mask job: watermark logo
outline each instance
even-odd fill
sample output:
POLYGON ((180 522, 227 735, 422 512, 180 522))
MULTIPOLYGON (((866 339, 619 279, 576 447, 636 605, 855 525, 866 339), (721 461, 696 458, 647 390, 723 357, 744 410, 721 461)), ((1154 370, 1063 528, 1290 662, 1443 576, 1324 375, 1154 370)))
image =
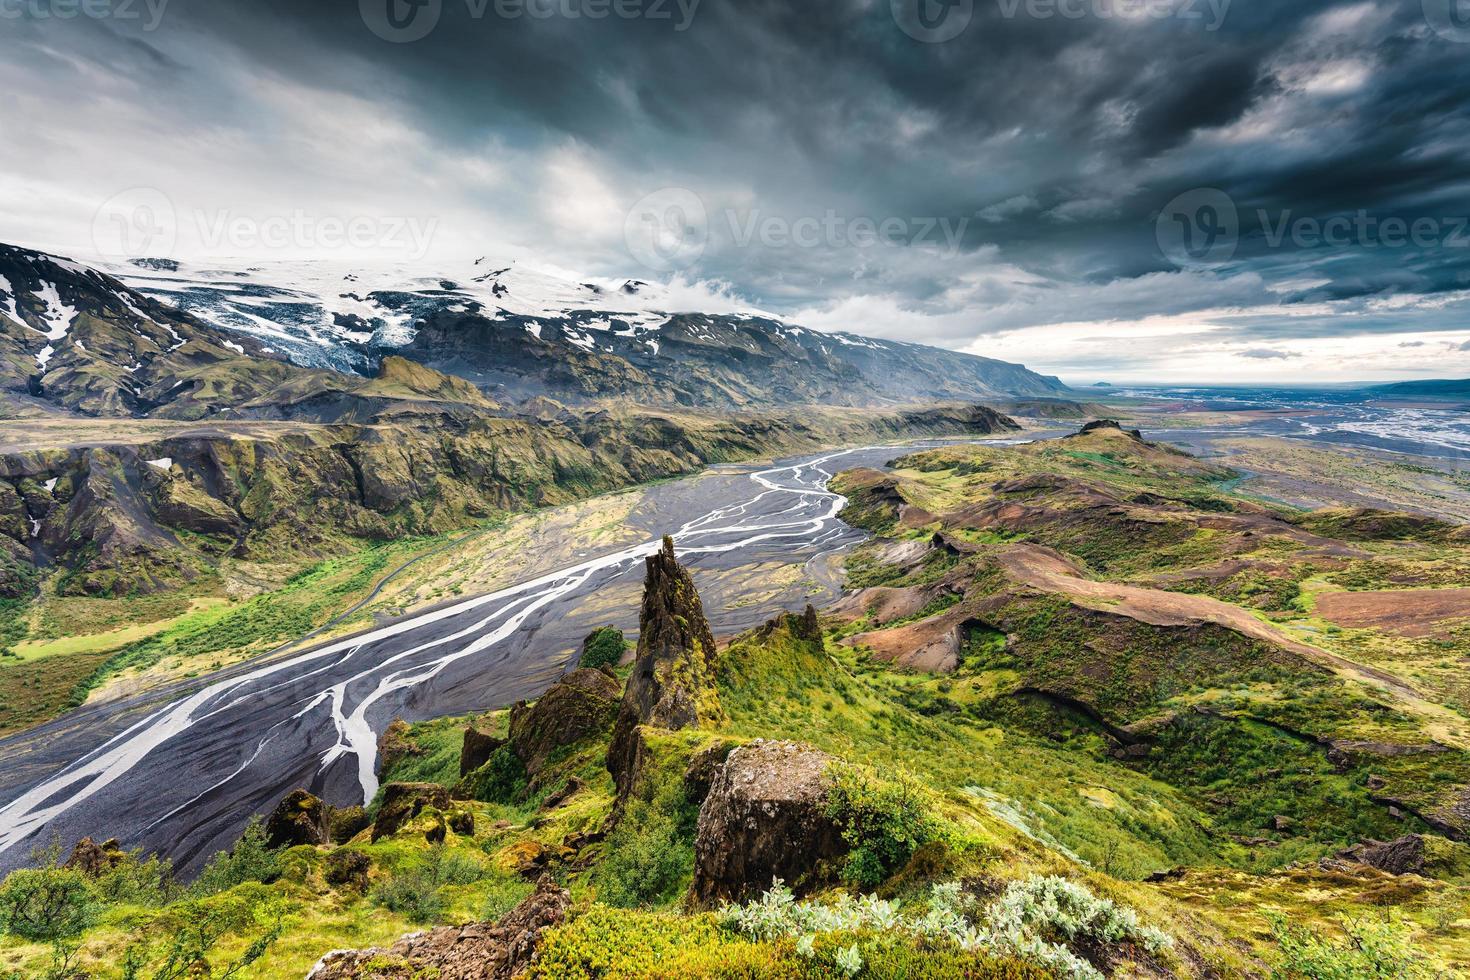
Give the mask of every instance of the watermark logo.
MULTIPOLYGON (((1226 20, 1232 0, 994 0, 995 15, 999 20, 1076 21, 1086 19, 1101 20, 1152 21, 1172 20, 1200 24, 1207 33, 1219 30, 1226 20)), ((890 0, 892 16, 901 30, 916 40, 927 43, 942 43, 959 37, 970 25, 976 14, 976 0, 890 0)), ((1440 0, 1444 2, 1470 2, 1466 0, 1440 0)))
POLYGON ((206 252, 224 256, 271 251, 288 251, 309 254, 331 251, 384 251, 416 261, 428 253, 439 219, 410 216, 355 215, 347 216, 298 210, 276 213, 242 213, 227 209, 179 211, 165 193, 155 188, 133 188, 113 196, 96 211, 93 222, 93 242, 99 256, 115 261, 167 257, 175 250, 182 232, 206 252))
POLYGON ((169 0, 0 0, 0 20, 72 20, 81 17, 94 20, 109 20, 141 22, 142 30, 150 32, 156 30, 163 19, 169 0))
POLYGON ((177 214, 172 202, 163 192, 155 188, 138 187, 122 191, 107 200, 95 213, 92 228, 92 239, 98 255, 114 261, 151 257, 167 257, 177 244, 177 214))
POLYGON ((703 256, 709 237, 708 216, 702 199, 692 191, 684 188, 671 187, 658 190, 640 199, 626 215, 623 235, 630 255, 646 268, 658 272, 672 272, 688 268, 703 256))
POLYGON ((894 21, 903 32, 912 38, 923 43, 942 43, 956 38, 967 29, 974 16, 975 0, 891 0, 891 10, 894 21))
MULTIPOLYGON (((1302 250, 1324 248, 1391 249, 1401 248, 1470 250, 1470 216, 1380 215, 1365 209, 1325 216, 1300 215, 1289 209, 1274 211, 1254 209, 1251 242, 1265 248, 1302 250)), ((1235 202, 1219 189, 1201 188, 1177 196, 1160 212, 1156 224, 1156 234, 1161 254, 1180 267, 1227 262, 1233 257, 1240 240, 1240 218, 1235 202)))
POLYGON ((1239 215, 1235 204, 1228 194, 1216 188, 1199 188, 1178 195, 1161 210, 1155 222, 1156 241, 1162 254, 1180 268, 1228 261, 1234 254, 1239 242, 1239 215))
POLYGON ((443 0, 359 0, 359 9, 363 22, 373 34, 390 43, 410 43, 427 37, 437 26, 442 14, 443 0))
MULTIPOLYGON (((676 33, 683 33, 692 25, 701 0, 462 0, 466 19, 473 21, 492 19, 499 21, 540 20, 604 20, 609 18, 669 22, 676 33)), ((406 43, 421 40, 435 30, 443 14, 444 0, 359 0, 360 16, 372 34, 392 43, 406 43)))
POLYGON ((1449 40, 1460 43, 1470 43, 1470 0, 1422 0, 1422 11, 1427 22, 1436 33, 1449 40))

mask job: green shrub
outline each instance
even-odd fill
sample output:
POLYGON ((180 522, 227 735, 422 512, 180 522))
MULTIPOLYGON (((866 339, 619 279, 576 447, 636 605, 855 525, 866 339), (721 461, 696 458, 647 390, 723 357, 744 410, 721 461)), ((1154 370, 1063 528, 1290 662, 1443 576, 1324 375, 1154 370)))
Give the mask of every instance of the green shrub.
POLYGON ((454 850, 440 844, 431 847, 423 857, 417 867, 437 886, 461 885, 472 884, 486 878, 487 870, 484 864, 472 854, 454 850))
POLYGON ((371 898, 374 902, 420 925, 440 921, 446 909, 446 904, 439 884, 423 868, 416 868, 392 876, 374 888, 371 898))
POLYGON ((668 783, 657 796, 650 799, 635 797, 630 801, 618 825, 606 842, 605 855, 597 871, 598 900, 620 909, 661 904, 675 899, 686 887, 693 870, 692 815, 681 781, 668 783))
POLYGON ((209 960, 220 940, 238 935, 239 924, 227 916, 206 913, 195 916, 183 916, 178 929, 159 948, 142 941, 127 947, 121 964, 121 980, 184 980, 188 978, 229 978, 263 958, 282 933, 283 928, 278 915, 234 960, 212 965, 209 960))
POLYGON ((166 904, 175 896, 178 887, 174 881, 172 862, 154 855, 142 859, 140 850, 126 853, 121 861, 101 873, 92 884, 99 898, 109 903, 148 906, 160 906, 166 904))
POLYGON ((614 668, 620 663, 628 648, 628 644, 622 632, 613 626, 606 626, 595 631, 585 640, 579 667, 597 669, 605 667, 614 668))
POLYGON ((487 867, 473 855, 452 850, 442 845, 434 845, 423 857, 377 886, 371 896, 375 903, 405 916, 415 923, 424 924, 439 921, 448 908, 442 891, 446 886, 471 884, 486 878, 487 867))
POLYGON ((1271 975, 1273 980, 1426 980, 1434 975, 1426 960, 1415 951, 1406 927, 1394 919, 1364 920, 1343 920, 1342 927, 1345 941, 1336 941, 1309 928, 1292 924, 1280 915, 1269 916, 1273 938, 1280 951, 1279 961, 1271 975))
POLYGON ((865 770, 851 766, 836 766, 832 771, 833 782, 826 800, 826 814, 836 823, 850 849, 843 871, 845 880, 864 886, 875 886, 903 867, 916 849, 940 836, 940 827, 929 811, 922 792, 907 779, 891 782, 879 780, 865 770))
POLYGON ((491 880, 480 914, 481 920, 497 922, 533 892, 534 886, 521 878, 507 877, 491 880))
POLYGON ((213 895, 247 882, 269 883, 278 879, 282 871, 280 852, 267 847, 265 831, 259 818, 255 817, 249 823, 234 847, 229 852, 221 851, 210 861, 192 887, 190 892, 198 897, 213 895))
POLYGON ((28 940, 46 942, 64 939, 78 935, 95 922, 99 908, 97 897, 86 877, 76 870, 50 867, 18 870, 10 874, 0 886, 0 926, 7 932, 28 940))
POLYGON ((467 777, 466 782, 473 797, 482 802, 509 804, 516 802, 525 794, 528 778, 524 765, 518 756, 506 745, 495 751, 484 766, 467 777))
POLYGON ((528 975, 529 980, 638 980, 651 976, 667 980, 849 980, 852 966, 859 964, 861 980, 1047 980, 1049 973, 1019 961, 925 944, 908 935, 864 932, 823 935, 796 942, 791 939, 755 940, 716 928, 711 916, 619 911, 598 904, 573 921, 546 933, 537 959, 528 975))

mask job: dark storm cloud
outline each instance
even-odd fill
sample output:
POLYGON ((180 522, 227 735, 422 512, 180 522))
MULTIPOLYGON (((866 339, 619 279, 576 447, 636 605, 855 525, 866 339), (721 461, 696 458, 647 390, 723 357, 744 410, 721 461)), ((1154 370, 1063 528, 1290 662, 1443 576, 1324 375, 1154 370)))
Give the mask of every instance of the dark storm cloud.
MULTIPOLYGON (((1176 15, 1122 18, 1106 0, 1075 4, 1076 18, 1029 0, 976 0, 974 19, 955 40, 924 44, 898 29, 887 0, 798 3, 776 0, 627 0, 654 17, 498 17, 496 0, 444 0, 435 29, 413 43, 388 43, 369 29, 362 12, 407 0, 172 0, 157 32, 110 24, 114 51, 59 24, 38 25, 32 45, 83 45, 95 59, 142 65, 190 90, 171 125, 196 125, 207 139, 214 116, 273 134, 271 112, 212 89, 207 47, 262 75, 373 102, 417 130, 426 149, 514 160, 501 186, 468 189, 473 218, 537 233, 536 197, 546 156, 573 146, 590 174, 615 190, 621 208, 666 185, 691 189, 707 208, 709 243, 687 274, 726 281, 755 301, 783 311, 878 295, 930 317, 923 339, 962 345, 981 335, 1048 323, 1133 320, 1216 308, 1287 310, 1233 319, 1239 342, 1465 328, 1455 294, 1470 287, 1470 251, 1451 240, 1455 220, 1470 213, 1470 46, 1433 32, 1418 0, 1397 2, 1185 3, 1176 15), (951 250, 924 242, 865 248, 827 238, 809 246, 740 241, 735 227, 753 216, 791 222, 826 216, 947 222, 956 232, 951 250), (1157 241, 1158 220, 1173 200, 1199 187, 1222 190, 1236 211, 1230 252, 1182 267, 1157 241), (1439 223, 1439 239, 1394 246, 1360 232, 1330 243, 1297 234, 1304 223, 1357 215, 1439 223)), ((610 274, 642 271, 589 226, 586 261, 610 274)), ((597 0, 538 0, 584 14, 597 0)), ((552 244, 561 249, 574 237, 574 210, 552 244)))

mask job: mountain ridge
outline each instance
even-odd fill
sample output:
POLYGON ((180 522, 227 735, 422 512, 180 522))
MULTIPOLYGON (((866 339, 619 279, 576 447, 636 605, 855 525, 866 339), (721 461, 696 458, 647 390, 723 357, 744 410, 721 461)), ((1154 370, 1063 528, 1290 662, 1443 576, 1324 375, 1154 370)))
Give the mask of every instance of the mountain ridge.
POLYGON ((385 269, 370 273, 331 263, 286 263, 241 271, 198 269, 179 263, 141 260, 116 272, 131 287, 226 330, 246 333, 273 344, 299 365, 371 373, 383 356, 395 353, 476 382, 504 401, 544 396, 574 401, 622 398, 689 407, 732 408, 811 403, 873 405, 983 397, 1057 395, 1069 390, 1059 380, 1004 361, 922 345, 806 328, 760 310, 738 308, 723 298, 682 299, 674 288, 640 281, 582 281, 553 276, 512 265, 498 268, 483 261, 460 273, 424 275, 422 270, 385 269), (702 304, 730 307, 725 312, 696 308, 702 304))

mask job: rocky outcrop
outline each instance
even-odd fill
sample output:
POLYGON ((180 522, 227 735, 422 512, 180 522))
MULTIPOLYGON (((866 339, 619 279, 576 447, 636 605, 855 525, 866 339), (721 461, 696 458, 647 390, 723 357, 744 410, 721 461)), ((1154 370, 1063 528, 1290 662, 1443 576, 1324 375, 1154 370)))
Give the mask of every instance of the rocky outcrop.
POLYGON ((471 725, 464 734, 461 752, 460 767, 461 779, 485 765, 496 751, 506 744, 506 740, 471 725))
POLYGON ((1422 874, 1425 870, 1427 854, 1426 842, 1424 836, 1413 834, 1388 842, 1369 841, 1357 844, 1338 853, 1340 858, 1364 864, 1393 875, 1422 874))
MULTIPOLYGON (((376 842, 383 837, 396 833, 426 809, 430 808, 442 812, 450 808, 450 798, 448 790, 439 785, 426 783, 389 783, 383 790, 382 803, 372 827, 372 841, 376 842)), ((442 831, 439 836, 442 841, 442 831)))
POLYGON ((309 792, 299 789, 285 796, 268 817, 265 827, 268 847, 318 846, 346 843, 371 824, 363 806, 339 808, 326 803, 309 792))
POLYGON ((617 680, 600 670, 583 668, 572 672, 552 686, 533 705, 522 701, 512 708, 509 731, 511 748, 524 764, 528 775, 535 777, 558 750, 606 733, 618 716, 620 691, 617 680))
POLYGON ((278 804, 269 817, 265 827, 268 846, 273 848, 306 845, 318 846, 331 842, 330 808, 314 795, 304 790, 299 789, 290 793, 278 804))
POLYGON ((697 905, 707 906, 743 900, 768 888, 776 877, 800 891, 820 883, 825 877, 825 867, 847 851, 839 829, 825 813, 831 756, 798 743, 757 741, 732 750, 716 777, 699 812, 695 844, 695 870, 689 898, 697 905))
POLYGON ((125 860, 127 856, 122 850, 118 840, 110 839, 99 845, 90 837, 85 837, 78 841, 69 857, 63 866, 68 869, 79 871, 86 876, 95 878, 117 866, 125 860))
POLYGON ((395 719, 384 730, 378 739, 377 750, 379 763, 378 772, 380 776, 386 776, 402 761, 411 756, 422 755, 423 749, 411 737, 411 728, 407 722, 402 719, 395 719))
POLYGON ((535 891, 496 923, 479 923, 462 926, 438 928, 405 936, 390 947, 329 953, 308 973, 308 980, 417 980, 431 976, 437 980, 507 980, 523 973, 532 963, 543 932, 564 922, 572 900, 568 892, 556 885, 549 875, 542 875, 535 891))
POLYGON ((617 717, 607 760, 621 799, 627 796, 637 778, 640 741, 637 728, 646 725, 669 731, 718 723, 723 717, 713 679, 715 642, 694 583, 687 570, 676 561, 673 539, 665 538, 661 550, 646 560, 646 576, 637 653, 617 717))

